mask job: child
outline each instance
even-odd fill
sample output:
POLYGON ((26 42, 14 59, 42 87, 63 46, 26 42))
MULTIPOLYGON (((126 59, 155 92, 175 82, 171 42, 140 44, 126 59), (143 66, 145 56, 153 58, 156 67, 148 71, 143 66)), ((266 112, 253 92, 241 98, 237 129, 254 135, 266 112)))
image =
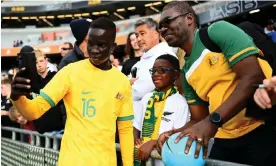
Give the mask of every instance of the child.
MULTIPOLYGON (((17 123, 22 125, 23 129, 33 131, 35 131, 35 129, 32 121, 29 121, 24 117, 20 114, 16 108, 17 107, 12 106, 9 110, 9 119, 10 117, 11 121, 15 121, 17 123)), ((27 143, 31 144, 31 139, 30 135, 24 135, 24 141, 29 142, 27 143)), ((19 139, 18 137, 17 139, 19 139)))
MULTIPOLYGON (((135 155, 134 165, 136 166, 140 165, 140 161, 147 161, 150 156, 150 154, 155 147, 159 134, 165 132, 174 128, 179 128, 184 126, 190 119, 189 114, 189 109, 186 101, 184 97, 180 95, 174 83, 178 78, 180 74, 179 69, 179 63, 178 59, 171 55, 165 54, 157 58, 152 69, 149 70, 152 76, 152 79, 156 88, 153 92, 145 95, 142 100, 142 110, 134 118, 133 127, 134 125, 135 151, 134 149, 135 155)), ((159 166, 164 164, 160 161, 156 161, 155 165, 159 166)))
POLYGON ((10 112, 9 116, 12 121, 15 121, 19 124, 25 125, 27 123, 27 119, 22 116, 15 107, 11 107, 9 111, 10 111, 10 112))

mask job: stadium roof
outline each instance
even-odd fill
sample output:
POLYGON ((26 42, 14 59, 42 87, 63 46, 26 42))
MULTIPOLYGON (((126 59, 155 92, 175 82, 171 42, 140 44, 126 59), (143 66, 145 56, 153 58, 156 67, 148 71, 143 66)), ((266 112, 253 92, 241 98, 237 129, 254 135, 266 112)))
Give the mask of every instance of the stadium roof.
MULTIPOLYGON (((104 16, 108 17, 114 21, 122 20, 135 17, 139 17, 143 16, 152 15, 160 12, 166 3, 167 3, 173 0, 157 1, 112 1, 90 0, 86 1, 74 0, 74 2, 65 1, 57 2, 52 1, 50 5, 48 0, 47 4, 29 6, 29 4, 22 4, 22 6, 18 5, 21 3, 13 2, 15 6, 11 6, 3 5, 1 7, 2 11, 2 28, 20 28, 30 25, 35 25, 39 27, 59 26, 62 24, 68 24, 72 19, 81 18, 89 18, 96 19, 97 17, 104 16)), ((193 1, 188 1, 189 5, 194 5, 199 3, 193 1)), ((205 1, 201 1, 201 3, 205 1)))

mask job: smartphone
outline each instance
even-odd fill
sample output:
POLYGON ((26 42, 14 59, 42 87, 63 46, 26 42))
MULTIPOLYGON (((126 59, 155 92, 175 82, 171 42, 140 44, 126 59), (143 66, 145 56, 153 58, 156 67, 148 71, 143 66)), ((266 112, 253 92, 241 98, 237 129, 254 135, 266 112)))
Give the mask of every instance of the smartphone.
POLYGON ((33 92, 39 94, 40 88, 39 89, 39 84, 40 76, 38 74, 36 66, 36 60, 35 53, 31 52, 29 53, 22 53, 18 54, 17 62, 18 64, 18 66, 21 70, 21 68, 25 68, 25 70, 23 74, 20 76, 27 78, 31 80, 30 84, 31 86, 31 92, 33 92))
POLYGON ((137 68, 135 66, 131 71, 132 78, 136 78, 137 70, 137 68))

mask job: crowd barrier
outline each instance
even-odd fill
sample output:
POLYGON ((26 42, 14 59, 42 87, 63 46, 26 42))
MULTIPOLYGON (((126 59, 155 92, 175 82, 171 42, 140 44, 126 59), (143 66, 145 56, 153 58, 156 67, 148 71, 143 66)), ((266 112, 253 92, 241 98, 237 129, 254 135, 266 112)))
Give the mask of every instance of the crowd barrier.
MULTIPOLYGON (((4 166, 56 166, 58 161, 60 141, 63 135, 56 133, 51 133, 39 134, 38 132, 9 127, 1 127, 1 129, 12 132, 12 138, 1 138, 1 165, 4 166), (22 135, 30 135, 30 143, 25 143, 22 139, 22 135), (21 138, 19 141, 15 135, 21 134, 21 138), (41 141, 42 139, 46 141, 42 145, 41 141)), ((245 165, 227 162, 221 161, 216 160, 206 159, 206 166, 245 166, 245 165)), ((154 160, 161 160, 161 156, 160 156, 155 149, 151 154, 151 158, 147 161, 146 166, 154 166, 154 160)), ((116 150, 120 152, 120 145, 116 143, 116 150)))

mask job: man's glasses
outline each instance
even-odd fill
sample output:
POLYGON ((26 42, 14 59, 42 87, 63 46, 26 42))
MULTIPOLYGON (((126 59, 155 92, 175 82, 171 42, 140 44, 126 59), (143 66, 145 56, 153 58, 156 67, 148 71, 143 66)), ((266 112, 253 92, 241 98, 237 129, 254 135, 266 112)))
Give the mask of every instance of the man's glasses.
POLYGON ((178 70, 170 68, 162 67, 155 67, 157 68, 153 68, 149 69, 150 74, 153 75, 157 72, 159 74, 165 74, 167 72, 177 72, 178 70))
POLYGON ((66 51, 66 50, 70 50, 70 48, 61 48, 61 50, 66 51))
POLYGON ((185 16, 191 12, 186 12, 185 14, 181 14, 173 17, 167 17, 159 23, 159 27, 158 27, 160 31, 162 28, 168 28, 172 21, 176 19, 181 16, 185 16))

